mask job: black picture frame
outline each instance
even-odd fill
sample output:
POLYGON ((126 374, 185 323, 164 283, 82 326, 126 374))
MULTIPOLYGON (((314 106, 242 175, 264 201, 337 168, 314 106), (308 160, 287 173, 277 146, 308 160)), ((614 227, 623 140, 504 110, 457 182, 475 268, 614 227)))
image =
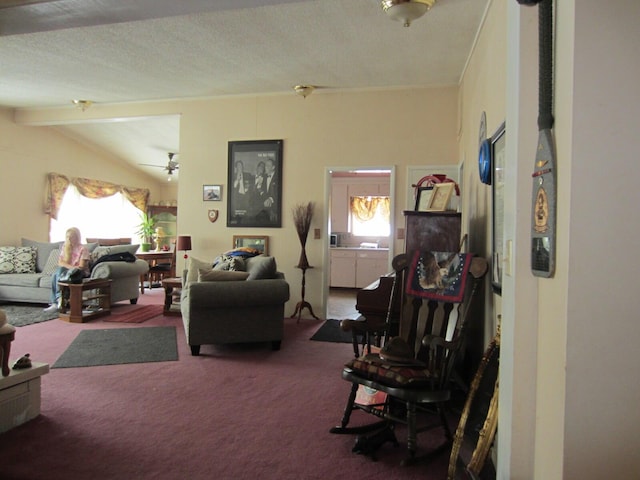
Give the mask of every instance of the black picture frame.
POLYGON ((492 193, 492 289, 496 294, 501 295, 502 289, 502 279, 504 263, 504 198, 505 172, 506 154, 505 150, 506 132, 506 124, 504 121, 493 135, 491 139, 492 173, 491 183, 492 193))
POLYGON ((256 141, 228 141, 228 177, 227 196, 228 202, 227 227, 251 227, 280 228, 282 223, 282 194, 283 140, 260 140, 256 141), (268 180, 268 173, 273 173, 272 177, 268 180), (243 168, 240 176, 238 167, 243 168), (264 165, 264 173, 261 172, 264 165))
POLYGON ((433 186, 428 186, 426 187, 417 187, 416 192, 415 211, 428 211, 433 191, 433 186))

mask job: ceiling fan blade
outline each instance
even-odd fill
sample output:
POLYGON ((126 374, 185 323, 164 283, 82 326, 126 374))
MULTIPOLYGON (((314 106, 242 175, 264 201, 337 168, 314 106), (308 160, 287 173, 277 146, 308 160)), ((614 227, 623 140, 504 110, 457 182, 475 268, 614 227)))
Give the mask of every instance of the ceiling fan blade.
POLYGON ((137 164, 141 166, 146 166, 162 168, 168 168, 162 165, 148 164, 147 164, 137 164))

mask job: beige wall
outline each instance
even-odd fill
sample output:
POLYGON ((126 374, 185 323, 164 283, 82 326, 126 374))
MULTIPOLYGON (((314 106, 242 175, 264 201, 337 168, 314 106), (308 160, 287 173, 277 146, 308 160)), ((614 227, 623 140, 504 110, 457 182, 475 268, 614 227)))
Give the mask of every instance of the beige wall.
MULTIPOLYGON (((311 228, 321 228, 323 240, 309 239, 307 245, 308 259, 315 268, 307 272, 307 299, 318 313, 324 310, 322 294, 326 235, 325 175, 328 166, 396 166, 395 205, 395 224, 401 228, 404 224, 403 212, 407 193, 407 166, 458 164, 458 154, 456 140, 458 120, 457 99, 458 87, 346 92, 317 91, 305 100, 292 94, 256 97, 251 96, 204 100, 160 102, 125 105, 99 105, 83 114, 87 120, 181 113, 180 138, 180 178, 178 196, 178 233, 192 235, 193 244, 192 257, 211 259, 232 247, 232 235, 253 233, 270 236, 270 249, 291 284, 292 296, 288 309, 300 299, 300 271, 295 269, 300 249, 291 216, 291 209, 296 203, 316 202, 316 213, 311 228), (227 154, 228 140, 284 139, 282 228, 270 229, 226 228, 227 154), (202 202, 202 184, 222 184, 224 201, 220 202, 202 202), (220 216, 215 224, 208 220, 207 209, 220 209, 220 216)), ((77 121, 78 112, 69 109, 23 110, 17 113, 17 121, 35 125, 77 121)), ((12 127, 25 135, 16 145, 29 143, 36 131, 56 136, 44 127, 12 127)), ((30 215, 12 217, 11 223, 17 232, 24 230, 23 219, 30 215)), ((82 148, 74 144, 56 137, 67 148, 82 148)), ((395 250, 402 251, 403 242, 396 239, 395 250)), ((34 161, 43 162, 46 157, 42 151, 34 161)), ((32 195, 43 198, 39 187, 32 195)), ((71 162, 69 169, 74 170, 76 164, 71 162)), ((43 217, 41 231, 47 223, 43 217)), ((178 269, 183 268, 180 257, 178 269)))
MULTIPOLYGON (((401 227, 404 223, 403 211, 407 189, 406 165, 456 164, 457 87, 444 88, 337 93, 319 91, 305 99, 291 95, 233 98, 183 103, 181 126, 181 162, 179 200, 179 233, 192 235, 194 248, 192 255, 203 259, 212 258, 231 247, 232 235, 252 233, 270 236, 270 249, 290 283, 292 298, 288 309, 300 299, 300 271, 295 269, 300 249, 291 216, 291 209, 295 204, 313 201, 317 205, 311 229, 321 228, 322 240, 308 239, 307 252, 310 263, 316 268, 307 272, 306 298, 317 312, 323 312, 322 286, 326 273, 323 268, 326 240, 325 171, 330 166, 397 166, 395 221, 401 227), (282 229, 226 228, 226 200, 217 204, 200 200, 202 183, 224 184, 227 189, 227 150, 228 140, 284 139, 282 229), (211 208, 220 208, 220 218, 214 225, 207 220, 207 210, 211 208)), ((397 241, 395 251, 402 251, 402 241, 397 241)))
POLYGON ((153 196, 160 197, 162 188, 149 177, 118 159, 103 152, 91 149, 61 134, 51 127, 36 127, 19 125, 14 122, 12 109, 0 109, 0 207, 0 245, 18 245, 22 237, 48 242, 49 218, 44 212, 45 184, 47 173, 52 172, 60 173, 70 177, 81 177, 98 179, 128 186, 149 188, 153 196))

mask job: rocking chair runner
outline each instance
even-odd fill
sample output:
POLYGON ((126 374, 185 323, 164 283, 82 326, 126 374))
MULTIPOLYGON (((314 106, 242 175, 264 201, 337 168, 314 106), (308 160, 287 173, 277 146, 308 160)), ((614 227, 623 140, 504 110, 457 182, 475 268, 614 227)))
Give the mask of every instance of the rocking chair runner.
MULTIPOLYGON (((381 332, 380 325, 373 325, 371 335, 363 335, 366 324, 351 332, 355 335, 362 335, 367 341, 361 356, 350 361, 342 371, 342 378, 352 383, 351 389, 341 424, 331 429, 331 433, 347 434, 363 434, 400 423, 407 425, 407 445, 409 456, 402 462, 405 466, 422 458, 417 456, 417 434, 424 431, 440 426, 444 429, 445 441, 425 457, 437 454, 450 446, 454 439, 445 414, 445 406, 451 397, 452 383, 451 376, 458 353, 463 343, 470 305, 487 270, 487 262, 484 258, 459 255, 467 262, 462 279, 458 276, 459 286, 455 302, 446 296, 440 302, 437 295, 426 298, 407 295, 407 290, 415 292, 416 273, 424 264, 418 265, 408 259, 407 254, 401 254, 395 258, 393 263, 398 281, 402 287, 399 337, 386 337, 380 354, 371 354, 369 339, 381 332), (356 402, 356 396, 361 385, 387 394, 385 404, 363 405, 356 402), (353 409, 361 410, 383 419, 370 425, 348 427, 353 409), (437 414, 438 422, 425 425, 418 413, 437 414)), ((387 333, 392 325, 387 325, 387 333)))

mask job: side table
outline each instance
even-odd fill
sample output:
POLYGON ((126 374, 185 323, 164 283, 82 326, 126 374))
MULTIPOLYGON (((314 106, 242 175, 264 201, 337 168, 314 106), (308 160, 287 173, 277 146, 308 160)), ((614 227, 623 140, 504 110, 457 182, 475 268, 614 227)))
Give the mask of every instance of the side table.
POLYGON ((61 307, 59 311, 59 319, 74 323, 82 323, 86 320, 103 316, 110 315, 111 297, 111 279, 89 279, 77 284, 60 282, 58 284, 61 290, 61 294, 63 299, 61 307))
POLYGON ((178 305, 173 304, 173 296, 177 294, 174 289, 182 289, 182 279, 178 277, 174 277, 172 278, 167 278, 162 280, 162 285, 165 290, 165 299, 163 311, 163 315, 175 315, 180 316, 181 314, 180 307, 179 303, 178 305))

